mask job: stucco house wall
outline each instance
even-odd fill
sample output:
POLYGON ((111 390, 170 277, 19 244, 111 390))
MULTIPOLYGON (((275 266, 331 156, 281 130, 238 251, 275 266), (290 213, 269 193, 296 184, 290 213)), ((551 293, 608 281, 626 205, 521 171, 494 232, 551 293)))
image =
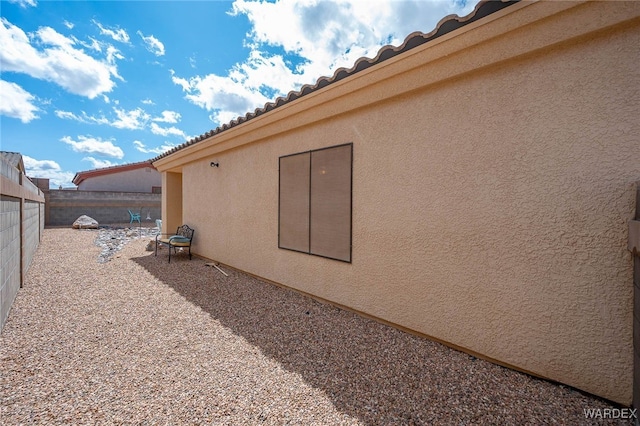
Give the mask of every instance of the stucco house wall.
POLYGON ((632 402, 632 256, 627 249, 628 221, 634 217, 636 183, 640 177, 639 122, 640 2, 522 2, 232 128, 153 162, 169 183, 181 183, 180 190, 163 189, 163 218, 169 209, 196 230, 194 253, 413 331, 514 368, 549 378, 626 405, 632 402), (278 157, 353 142, 352 197, 352 262, 347 263, 278 248, 278 157))
POLYGON ((160 188, 162 181, 160 173, 152 167, 145 167, 132 170, 126 170, 115 173, 105 174, 88 177, 78 184, 78 190, 85 191, 106 191, 137 192, 152 193, 153 188, 160 188))
POLYGON ((73 183, 76 184, 79 191, 112 191, 121 192, 156 193, 161 189, 162 183, 162 176, 149 160, 141 162, 132 163, 78 172, 73 179, 73 183))

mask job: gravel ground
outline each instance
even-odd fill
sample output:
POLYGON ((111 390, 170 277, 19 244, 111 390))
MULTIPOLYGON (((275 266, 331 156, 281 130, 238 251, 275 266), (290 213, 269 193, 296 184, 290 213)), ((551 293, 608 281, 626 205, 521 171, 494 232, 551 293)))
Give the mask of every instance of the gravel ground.
POLYGON ((490 363, 256 279, 221 265, 228 277, 198 259, 179 255, 168 265, 165 250, 157 257, 144 250, 149 238, 131 240, 105 263, 98 261, 102 249, 94 244, 99 230, 47 229, 0 337, 0 424, 139 424, 144 425, 213 424, 218 425, 267 424, 344 425, 481 424, 592 424, 582 410, 620 408, 567 387, 541 380, 490 363))

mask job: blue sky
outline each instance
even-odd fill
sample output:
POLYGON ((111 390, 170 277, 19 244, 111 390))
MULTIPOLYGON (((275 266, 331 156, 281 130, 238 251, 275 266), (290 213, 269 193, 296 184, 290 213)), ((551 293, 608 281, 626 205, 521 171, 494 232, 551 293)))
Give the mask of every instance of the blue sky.
POLYGON ((471 12, 476 3, 457 0, 365 0, 197 1, 73 1, 1 0, 0 8, 0 150, 22 153, 28 176, 50 178, 51 187, 73 187, 71 180, 78 171, 148 160, 169 149, 245 114, 305 84, 314 84, 321 76, 331 76, 340 67, 350 68, 361 57, 373 58, 381 47, 388 44, 399 46, 412 31, 431 32, 442 18, 451 14, 463 16, 471 12))

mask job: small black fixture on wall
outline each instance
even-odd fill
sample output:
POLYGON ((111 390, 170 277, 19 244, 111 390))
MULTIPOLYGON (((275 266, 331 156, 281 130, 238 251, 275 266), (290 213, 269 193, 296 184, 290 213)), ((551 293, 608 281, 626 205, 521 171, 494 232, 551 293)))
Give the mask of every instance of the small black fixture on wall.
POLYGON ((219 167, 219 163, 215 162, 211 162, 210 165, 210 167, 219 167))

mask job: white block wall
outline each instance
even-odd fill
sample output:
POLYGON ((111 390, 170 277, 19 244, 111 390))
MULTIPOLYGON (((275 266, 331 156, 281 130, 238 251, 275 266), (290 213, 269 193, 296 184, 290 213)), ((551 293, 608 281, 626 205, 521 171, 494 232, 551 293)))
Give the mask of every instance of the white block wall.
POLYGON ((3 196, 0 199, 0 248, 2 255, 0 258, 0 329, 4 326, 12 304, 20 287, 20 199, 3 196))
POLYGON ((33 201, 25 201, 23 222, 24 230, 24 247, 23 274, 26 274, 27 271, 32 262, 33 256, 38 246, 40 239, 40 230, 39 226, 40 218, 40 203, 33 201))

